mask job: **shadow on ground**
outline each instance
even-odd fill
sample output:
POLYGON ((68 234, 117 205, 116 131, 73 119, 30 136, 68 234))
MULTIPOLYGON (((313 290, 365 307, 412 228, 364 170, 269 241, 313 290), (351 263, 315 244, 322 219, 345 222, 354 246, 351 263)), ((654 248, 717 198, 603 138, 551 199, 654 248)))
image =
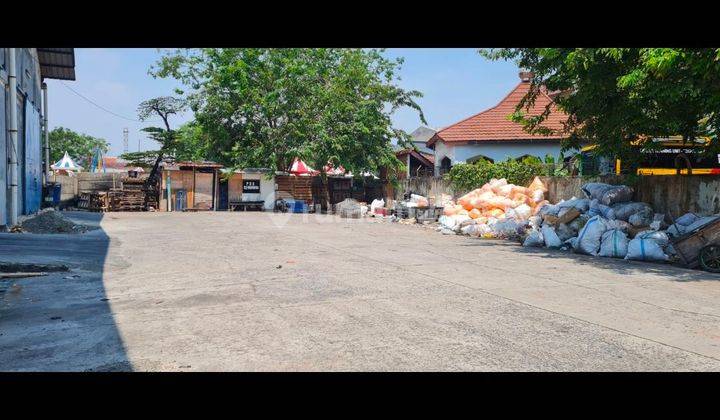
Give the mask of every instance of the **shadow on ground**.
POLYGON ((474 239, 462 246, 478 247, 504 247, 518 253, 535 255, 544 259, 557 259, 572 260, 577 265, 579 271, 584 266, 591 266, 613 271, 619 274, 636 274, 640 272, 649 274, 672 275, 673 279, 679 282, 702 281, 720 281, 720 275, 700 270, 688 269, 683 267, 677 263, 669 263, 627 260, 615 258, 596 257, 560 250, 544 248, 522 247, 518 242, 500 240, 474 239))
POLYGON ((101 228, 84 234, 22 234, 0 233, 0 261, 40 264, 65 264, 70 271, 50 273, 46 276, 5 280, 0 280, 0 371, 112 371, 132 369, 121 337, 116 326, 105 290, 103 276, 106 268, 110 239, 101 226, 103 213, 90 213, 69 212, 62 213, 77 223, 99 226, 101 228))

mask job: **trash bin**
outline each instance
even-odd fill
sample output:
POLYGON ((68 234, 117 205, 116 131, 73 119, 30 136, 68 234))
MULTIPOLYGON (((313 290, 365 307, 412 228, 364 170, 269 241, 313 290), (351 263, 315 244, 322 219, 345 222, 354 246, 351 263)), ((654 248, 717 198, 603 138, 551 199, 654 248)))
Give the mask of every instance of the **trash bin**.
POLYGON ((62 185, 59 183, 54 183, 52 187, 52 202, 53 206, 58 206, 60 202, 61 198, 61 189, 62 185))

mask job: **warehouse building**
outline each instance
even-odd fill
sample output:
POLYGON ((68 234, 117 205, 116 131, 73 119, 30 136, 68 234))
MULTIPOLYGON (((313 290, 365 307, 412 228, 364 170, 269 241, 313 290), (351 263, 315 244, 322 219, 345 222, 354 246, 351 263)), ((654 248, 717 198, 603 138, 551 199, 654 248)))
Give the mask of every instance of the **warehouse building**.
POLYGON ((0 48, 0 85, 3 95, 0 99, 0 141, 0 229, 16 224, 18 216, 37 212, 40 208, 45 177, 49 169, 47 142, 47 88, 44 79, 75 80, 75 68, 74 48, 0 48))

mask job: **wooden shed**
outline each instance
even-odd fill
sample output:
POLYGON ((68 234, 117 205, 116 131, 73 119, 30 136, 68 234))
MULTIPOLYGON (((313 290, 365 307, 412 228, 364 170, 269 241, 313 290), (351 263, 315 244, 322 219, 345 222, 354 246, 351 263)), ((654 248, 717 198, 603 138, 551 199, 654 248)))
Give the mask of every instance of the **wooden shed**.
POLYGON ((313 191, 312 186, 314 177, 310 176, 283 174, 277 174, 275 177, 275 182, 277 186, 276 194, 277 198, 292 198, 304 201, 309 206, 313 204, 313 191))
POLYGON ((204 161, 200 162, 179 162, 162 164, 162 180, 161 187, 162 191, 159 209, 161 211, 208 210, 216 210, 218 203, 219 171, 223 166, 213 162, 204 161))

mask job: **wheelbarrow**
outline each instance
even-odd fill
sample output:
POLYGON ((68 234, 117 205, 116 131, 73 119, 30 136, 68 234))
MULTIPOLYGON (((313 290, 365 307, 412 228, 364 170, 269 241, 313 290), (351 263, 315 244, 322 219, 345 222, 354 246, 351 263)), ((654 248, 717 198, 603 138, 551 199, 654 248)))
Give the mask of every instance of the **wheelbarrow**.
POLYGON ((695 268, 699 266, 704 270, 715 273, 720 273, 720 217, 710 222, 682 235, 671 239, 671 243, 680 258, 681 262, 688 268, 695 268))

